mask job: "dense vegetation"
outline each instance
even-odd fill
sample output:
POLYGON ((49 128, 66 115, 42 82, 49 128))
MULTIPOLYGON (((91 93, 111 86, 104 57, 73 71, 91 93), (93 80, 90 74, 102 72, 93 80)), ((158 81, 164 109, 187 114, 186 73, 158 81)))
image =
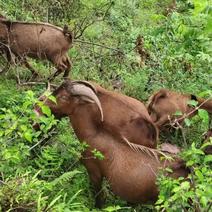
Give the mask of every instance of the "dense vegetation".
MULTIPOLYGON (((65 23, 74 31, 76 39, 69 53, 73 63, 71 78, 76 79, 83 79, 96 81, 109 89, 115 88, 126 94, 141 100, 145 102, 153 92, 162 87, 206 97, 212 94, 211 89, 212 83, 211 60, 212 12, 209 0, 159 0, 73 0, 69 1, 65 0, 27 0, 0 0, 0 13, 13 20, 36 21, 49 22, 62 27, 65 23)), ((30 77, 30 71, 23 66, 13 65, 8 72, 0 75, 0 211, 128 211, 152 211, 156 210, 169 211, 176 211, 200 209, 202 211, 210 211, 212 195, 211 190, 211 155, 206 156, 202 150, 202 134, 207 131, 209 123, 209 117, 206 111, 200 110, 197 116, 187 121, 183 129, 183 136, 177 131, 161 137, 161 141, 167 141, 177 144, 186 150, 181 154, 192 171, 190 176, 191 184, 186 181, 169 179, 161 175, 158 180, 160 191, 159 199, 155 206, 148 205, 130 206, 112 194, 105 183, 104 188, 107 194, 107 201, 104 209, 100 210, 94 208, 94 200, 85 168, 78 162, 85 145, 80 144, 71 129, 68 120, 57 121, 47 107, 38 102, 37 97, 46 89, 41 85, 26 87, 19 86, 16 82, 17 75, 23 81, 30 77), (33 112, 33 107, 36 103, 40 104, 43 112, 48 116, 38 119, 33 112), (41 126, 40 131, 35 131, 31 125, 35 122, 39 122, 41 126), (189 204, 189 199, 193 199, 193 204, 189 204)), ((30 59, 30 63, 40 72, 39 80, 45 80, 53 68, 50 64, 30 59)), ((0 68, 4 67, 6 62, 3 54, 0 58, 0 68)), ((63 80, 59 77, 54 82, 58 84, 63 80)), ((95 156, 99 157, 98 152, 94 152, 95 156)))

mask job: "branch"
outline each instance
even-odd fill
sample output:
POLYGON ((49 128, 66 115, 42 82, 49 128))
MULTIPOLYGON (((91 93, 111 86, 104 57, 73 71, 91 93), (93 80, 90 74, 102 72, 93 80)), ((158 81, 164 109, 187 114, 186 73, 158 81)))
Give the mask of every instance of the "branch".
POLYGON ((78 39, 74 41, 77 42, 82 43, 89 44, 101 47, 115 51, 120 52, 118 53, 124 54, 121 50, 106 46, 102 44, 92 43, 94 42, 85 41, 78 39))
POLYGON ((207 102, 212 99, 212 97, 210 97, 208 98, 199 105, 192 110, 192 111, 188 113, 183 115, 183 116, 179 118, 174 120, 172 124, 174 124, 185 119, 185 118, 189 116, 195 112, 199 109, 200 109, 202 105, 203 105, 207 102))
POLYGON ((45 137, 38 142, 36 144, 29 148, 29 151, 31 151, 37 146, 47 139, 49 140, 51 135, 55 133, 55 128, 53 128, 49 133, 47 138, 45 138, 45 137))
POLYGON ((0 179, 0 184, 7 185, 8 185, 8 184, 1 180, 0 179))
MULTIPOLYGON (((22 86, 26 86, 31 85, 29 86, 41 85, 45 85, 48 83, 44 82, 22 82, 24 83, 19 82, 19 85, 22 86)), ((55 84, 49 84, 53 87, 59 87, 55 84)))
MULTIPOLYGON (((88 21, 87 25, 86 23, 84 27, 80 27, 80 29, 76 31, 76 36, 73 38, 77 39, 81 37, 86 29, 90 26, 94 24, 95 22, 99 22, 104 20, 108 12, 112 6, 113 5, 113 1, 111 1, 111 2, 104 5, 93 12, 91 16, 90 14, 90 18, 94 16, 95 16, 96 12, 104 7, 108 4, 109 4, 109 5, 105 11, 104 14, 101 19, 97 20, 93 20, 89 23, 88 21), (79 33, 81 34, 77 35, 79 31, 81 32, 79 33)), ((88 20, 87 17, 88 19, 87 15, 83 20, 81 24, 79 25, 83 26, 83 24, 88 20)))

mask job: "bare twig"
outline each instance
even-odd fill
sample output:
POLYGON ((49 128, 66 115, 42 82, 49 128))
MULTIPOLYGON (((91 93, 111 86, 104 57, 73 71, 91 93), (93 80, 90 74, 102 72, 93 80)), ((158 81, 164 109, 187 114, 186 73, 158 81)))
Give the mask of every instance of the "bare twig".
POLYGON ((212 204, 212 203, 211 201, 206 211, 207 212, 209 212, 211 208, 212 204))
MULTIPOLYGON (((25 82, 21 83, 19 80, 19 85, 22 86, 27 86, 30 85, 28 86, 42 85, 46 85, 46 82, 25 82)), ((58 87, 58 85, 54 84, 50 84, 50 86, 54 87, 58 87)))
POLYGON ((38 142, 36 144, 29 148, 29 151, 32 151, 33 149, 44 141, 51 138, 50 137, 50 136, 55 133, 55 128, 53 128, 49 133, 47 138, 45 137, 38 142))
POLYGON ((7 183, 3 182, 5 181, 0 180, 0 184, 7 185, 7 183))
POLYGON ((183 120, 187 117, 188 117, 199 109, 200 109, 202 105, 203 105, 208 101, 212 99, 211 95, 210 97, 205 100, 200 104, 193 109, 193 110, 188 113, 186 113, 182 116, 181 117, 176 119, 172 122, 171 123, 172 127, 173 126, 183 120))
POLYGON ((96 10, 90 15, 90 17, 86 16, 78 26, 79 30, 77 30, 77 25, 75 25, 74 30, 76 30, 75 35, 75 37, 73 38, 77 39, 81 37, 86 29, 90 26, 94 24, 95 22, 99 22, 104 20, 108 12, 112 6, 113 5, 113 1, 112 1, 108 3, 107 3, 96 10), (107 6, 108 5, 107 9, 105 10, 104 14, 101 19, 97 20, 92 20, 90 23, 89 21, 91 18, 92 17, 95 16, 96 12, 107 6))
POLYGON ((124 54, 121 50, 106 46, 106 45, 94 43, 93 42, 85 41, 78 39, 74 42, 77 42, 82 43, 89 44, 101 47, 115 51, 120 52, 118 53, 124 54))
MULTIPOLYGON (((0 44, 7 48, 9 52, 11 59, 12 63, 15 64, 16 64, 16 63, 13 57, 12 56, 12 52, 9 44, 5 44, 1 42, 0 43, 0 44)), ((9 43, 10 43, 10 42, 9 41, 9 43)), ((3 49, 3 51, 4 51, 4 50, 3 49)))
POLYGON ((183 139, 183 141, 186 148, 188 146, 186 140, 185 131, 183 127, 180 127, 181 132, 183 139))

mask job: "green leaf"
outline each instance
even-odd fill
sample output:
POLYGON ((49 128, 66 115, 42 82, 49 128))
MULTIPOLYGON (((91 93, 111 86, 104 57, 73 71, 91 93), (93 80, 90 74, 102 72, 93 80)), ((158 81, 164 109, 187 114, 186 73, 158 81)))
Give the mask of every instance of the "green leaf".
POLYGON ((25 139, 31 142, 32 140, 32 135, 30 131, 26 131, 24 134, 25 139))
POLYGON ((180 111, 176 111, 174 114, 174 115, 179 116, 183 115, 184 114, 180 111))
POLYGON ((49 107, 45 105, 42 105, 41 108, 42 111, 45 115, 50 116, 51 115, 51 111, 49 107))
POLYGON ((203 181, 204 179, 204 177, 200 170, 195 170, 195 172, 196 176, 200 179, 199 180, 203 181))
POLYGON ((187 118, 186 117, 184 121, 186 125, 187 126, 189 126, 187 127, 191 126, 191 121, 187 118))
POLYGON ((48 96, 48 100, 49 99, 56 104, 57 103, 56 99, 53 95, 49 95, 51 96, 48 96))
POLYGON ((204 163, 208 163, 212 162, 212 155, 206 155, 204 159, 204 163))
POLYGON ((198 115, 205 123, 208 122, 209 118, 207 111, 203 109, 198 109, 198 115))
POLYGON ((121 207, 119 206, 108 206, 107 208, 103 209, 104 211, 111 212, 116 211, 121 209, 121 207))
POLYGON ((57 197, 53 200, 52 200, 46 209, 46 211, 50 210, 52 208, 50 207, 54 207, 52 206, 63 196, 61 195, 60 195, 57 197))
POLYGON ((198 102, 194 100, 188 100, 187 103, 188 105, 196 107, 198 104, 198 102))
POLYGON ((208 204, 208 199, 204 196, 203 195, 200 199, 200 201, 202 204, 204 208, 206 208, 208 204))
POLYGON ((206 7, 208 5, 207 0, 193 0, 194 6, 194 12, 193 10, 194 15, 197 15, 203 11, 206 7))
POLYGON ((94 153, 94 158, 96 158, 100 160, 103 160, 104 159, 104 155, 99 151, 95 149, 93 150, 92 151, 93 155, 94 153))
POLYGON ((189 187, 190 189, 190 183, 187 181, 183 182, 182 182, 180 186, 182 189, 186 189, 186 191, 189 187))

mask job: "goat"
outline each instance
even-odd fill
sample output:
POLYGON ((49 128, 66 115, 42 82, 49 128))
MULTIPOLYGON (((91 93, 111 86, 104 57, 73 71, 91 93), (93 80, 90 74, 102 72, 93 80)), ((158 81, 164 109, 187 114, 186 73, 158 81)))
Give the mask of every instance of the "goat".
MULTIPOLYGON (((85 81, 71 81, 67 80, 64 84, 64 86, 68 86, 70 84, 78 84, 92 89, 96 94, 98 98, 101 103, 104 116, 104 123, 108 124, 112 126, 114 130, 119 132, 130 141, 133 143, 141 144, 145 146, 154 148, 157 146, 158 132, 156 127, 152 121, 150 117, 146 108, 143 103, 133 98, 127 96, 120 93, 107 90, 97 84, 85 81)), ((59 119, 61 115, 57 114, 57 116, 59 119)))
MULTIPOLYGON (((173 161, 159 159, 159 153, 157 150, 131 143, 117 131, 113 129, 114 127, 104 121, 106 114, 104 114, 104 109, 101 104, 101 100, 98 98, 98 94, 93 87, 85 84, 68 81, 64 83, 57 89, 53 93, 58 103, 55 103, 46 97, 41 97, 45 104, 50 107, 53 114, 57 117, 68 116, 69 118, 75 133, 80 141, 84 141, 88 144, 88 148, 83 153, 82 162, 86 168, 96 193, 96 206, 101 207, 103 203, 103 195, 101 187, 103 178, 105 177, 109 183, 113 192, 124 200, 125 200, 131 203, 138 203, 155 202, 158 195, 158 189, 156 185, 156 178, 161 169, 168 167, 174 171, 169 176, 176 177, 182 176, 186 177, 188 173, 183 161, 177 158, 173 161), (103 160, 96 159, 91 151, 95 149, 99 151, 105 156, 103 160)), ((41 113, 39 108, 36 108, 36 112, 39 116, 41 113)))
MULTIPOLYGON (((188 101, 190 100, 194 100, 198 102, 198 106, 199 108, 207 110, 211 115, 212 111, 212 99, 206 100, 202 98, 199 98, 193 95, 188 94, 183 94, 165 89, 161 89, 150 97, 148 101, 147 108, 150 115, 152 119, 160 130, 161 129, 166 125, 169 124, 170 119, 174 119, 174 114, 178 111, 182 112, 182 114, 186 114, 188 118, 194 115, 195 115, 196 110, 192 107, 188 105, 188 101)), ((182 122, 185 116, 181 116, 178 120, 182 122)))
POLYGON ((69 57, 67 53, 72 44, 73 40, 73 36, 71 32, 67 29, 67 25, 63 29, 47 23, 32 23, 16 21, 11 21, 1 17, 0 22, 0 43, 6 53, 8 62, 11 62, 11 53, 15 55, 17 59, 24 63, 26 67, 30 69, 30 70, 34 76, 38 75, 31 65, 27 62, 26 57, 30 57, 36 59, 46 59, 53 63, 57 68, 56 72, 49 77, 49 81, 53 79, 63 71, 64 71, 64 77, 67 77, 70 71, 71 66, 71 62, 69 57))

